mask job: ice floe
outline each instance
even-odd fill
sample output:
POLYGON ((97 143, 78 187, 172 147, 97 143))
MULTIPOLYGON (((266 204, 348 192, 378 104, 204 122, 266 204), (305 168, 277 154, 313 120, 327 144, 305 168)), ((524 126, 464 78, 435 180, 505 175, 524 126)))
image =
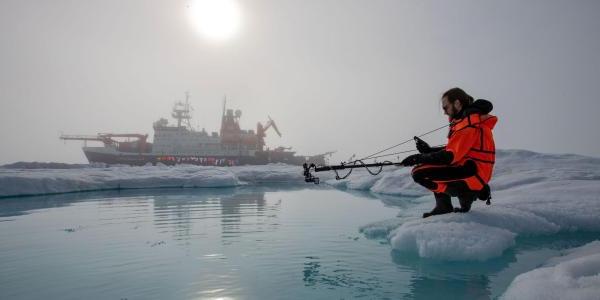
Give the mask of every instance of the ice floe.
POLYGON ((46 194, 100 190, 180 187, 184 188, 193 187, 230 187, 248 184, 291 183, 304 184, 301 167, 282 164, 272 164, 263 166, 215 167, 208 167, 188 165, 180 165, 173 167, 166 166, 116 167, 87 167, 55 169, 41 168, 37 169, 27 168, 0 168, 0 197, 46 194))
POLYGON ((397 195, 407 197, 416 197, 411 201, 416 204, 410 209, 404 209, 395 220, 386 220, 365 225, 359 229, 368 237, 378 237, 387 236, 393 248, 399 251, 415 252, 422 257, 449 260, 483 260, 501 255, 503 251, 513 246, 516 236, 543 235, 574 231, 600 231, 600 159, 575 155, 562 155, 544 154, 519 150, 505 150, 498 153, 497 168, 491 184, 493 192, 492 206, 487 206, 481 201, 476 202, 468 214, 453 213, 424 219, 420 217, 422 213, 430 210, 434 205, 434 200, 430 192, 413 183, 407 170, 398 170, 386 173, 370 188, 371 192, 397 195), (478 247, 469 247, 473 241, 486 246, 478 247))
POLYGON ((514 244, 514 240, 515 234, 507 230, 471 222, 464 223, 446 222, 428 222, 424 224, 414 223, 406 223, 394 230, 391 240, 391 244, 396 250, 417 252, 420 257, 448 260, 485 260, 489 258, 501 255, 504 250, 514 244))
POLYGON ((549 260, 541 267, 522 274, 516 277, 502 296, 503 299, 600 299, 600 241, 595 241, 580 247, 565 251, 563 256, 556 257, 549 260))

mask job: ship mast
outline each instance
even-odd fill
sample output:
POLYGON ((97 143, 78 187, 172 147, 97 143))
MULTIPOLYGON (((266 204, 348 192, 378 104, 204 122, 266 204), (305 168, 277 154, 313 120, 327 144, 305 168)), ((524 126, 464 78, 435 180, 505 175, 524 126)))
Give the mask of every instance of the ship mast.
POLYGON ((176 102, 173 108, 172 117, 177 120, 177 127, 180 128, 183 120, 184 122, 185 120, 185 124, 190 130, 194 130, 193 129, 190 122, 191 117, 190 112, 192 108, 191 107, 189 103, 189 92, 186 92, 186 96, 185 103, 184 103, 180 101, 176 102))
POLYGON ((222 117, 221 124, 220 135, 223 136, 224 127, 225 127, 226 105, 226 95, 224 95, 223 102, 223 106, 222 117))
POLYGON ((222 117, 226 116, 225 115, 226 109, 226 94, 223 99, 223 108, 222 117))

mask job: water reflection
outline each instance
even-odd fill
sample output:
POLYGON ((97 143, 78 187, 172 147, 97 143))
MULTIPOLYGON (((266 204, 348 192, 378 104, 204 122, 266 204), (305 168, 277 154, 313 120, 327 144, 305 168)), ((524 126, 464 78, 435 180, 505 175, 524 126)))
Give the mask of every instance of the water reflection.
POLYGON ((84 201, 81 197, 76 194, 62 194, 60 195, 25 197, 8 198, 0 199, 0 217, 11 217, 25 215, 35 210, 67 206, 73 203, 84 201))
POLYGON ((563 233, 545 236, 529 237, 518 237, 515 247, 505 251, 502 256, 481 262, 475 261, 459 261, 453 262, 422 258, 415 254, 392 250, 390 253, 392 261, 403 269, 410 271, 412 275, 409 283, 410 293, 404 298, 411 299, 429 299, 448 298, 448 294, 457 299, 488 299, 495 298, 501 295, 512 280, 517 275, 537 267, 550 257, 557 255, 559 250, 582 246, 600 237, 599 233, 582 232, 578 233, 563 233))
POLYGON ((0 198, 0 217, 11 217, 25 215, 43 209, 67 207, 74 204, 92 201, 99 201, 101 205, 106 207, 115 206, 120 206, 123 200, 130 200, 134 198, 146 199, 148 197, 152 197, 156 200, 155 205, 165 208, 171 205, 177 205, 186 206, 185 202, 181 202, 182 198, 187 201, 193 196, 197 197, 187 204, 197 204, 208 200, 217 202, 221 199, 227 199, 239 194, 258 193, 262 193, 264 202, 264 194, 268 192, 277 191, 293 191, 307 188, 289 185, 267 185, 262 187, 207 188, 167 188, 133 189, 112 190, 68 193, 43 195, 11 197, 0 198))
MULTIPOLYGON (((257 220, 256 217, 260 217, 264 216, 265 206, 266 204, 264 192, 237 194, 228 197, 219 199, 221 215, 222 237, 232 237, 239 236, 239 234, 244 232, 241 228, 242 222, 241 223, 242 217, 255 217, 252 219, 257 220)), ((255 226, 263 223, 254 223, 255 226)))
POLYGON ((393 250, 391 253, 392 261, 405 269, 409 269, 412 274, 409 285, 410 293, 407 298, 416 299, 431 299, 448 298, 448 294, 457 299, 489 299, 492 294, 490 286, 491 281, 489 277, 508 267, 509 264, 517 260, 513 251, 507 251, 502 257, 482 262, 455 262, 441 261, 421 258, 414 254, 408 254, 393 250))
POLYGON ((276 217, 280 206, 280 201, 268 204, 265 198, 266 191, 258 189, 250 190, 236 188, 218 192, 197 194, 181 196, 182 195, 164 197, 155 196, 153 200, 154 208, 154 225, 163 232, 174 232, 174 240, 185 241, 200 236, 206 236, 212 223, 217 220, 220 224, 223 243, 231 243, 237 241, 236 238, 248 233, 264 231, 266 225, 272 225, 268 228, 272 230, 274 224, 268 222, 269 218, 276 217), (202 229, 193 230, 193 225, 204 225, 202 229))
POLYGON ((378 200, 385 204, 386 206, 399 208, 404 209, 410 208, 416 204, 415 200, 420 197, 415 197, 396 195, 375 193, 368 190, 359 190, 345 189, 344 192, 360 197, 365 197, 363 198, 378 200))
MULTIPOLYGON (((0 268, 13 275, 0 276, 0 287, 11 295, 22 296, 8 298, 44 298, 41 291, 48 285, 54 286, 55 293, 47 292, 50 298, 60 298, 57 294, 69 291, 71 295, 102 294, 109 298, 177 299, 203 297, 232 297, 243 295, 242 290, 260 294, 262 289, 254 290, 254 285, 250 283, 255 277, 253 270, 269 265, 273 243, 273 233, 280 227, 278 218, 281 208, 280 196, 300 188, 280 186, 209 189, 166 189, 109 191, 11 198, 0 199, 1 229, 0 268), (56 276, 49 275, 50 271, 57 272, 56 276), (29 276, 32 280, 18 280, 29 276)), ((285 258, 289 251, 275 251, 285 258)), ((276 271, 279 264, 272 264, 270 271, 276 271)))
POLYGON ((483 262, 452 262, 423 259, 414 254, 392 251, 386 239, 366 240, 358 232, 359 226, 396 217, 398 209, 410 209, 410 202, 404 206, 401 197, 373 197, 370 193, 309 190, 305 187, 247 187, 212 189, 167 189, 112 191, 0 199, 0 206, 0 241, 0 267, 9 276, 0 276, 0 289, 24 299, 58 298, 67 294, 80 299, 90 294, 103 295, 107 298, 182 299, 210 297, 224 297, 260 299, 333 299, 348 298, 383 299, 451 297, 475 299, 496 298, 516 275, 532 269, 562 249, 579 246, 600 237, 597 233, 574 232, 540 237, 518 237, 515 246, 500 257, 483 262))
POLYGON ((390 290, 389 283, 382 279, 380 274, 373 274, 364 270, 358 271, 349 267, 347 262, 338 261, 328 268, 324 264, 321 258, 314 256, 306 256, 303 269, 303 278, 304 286, 314 289, 340 290, 337 295, 347 294, 352 298, 388 298, 384 296, 390 290))
MULTIPOLYGON (((89 203, 109 215, 100 219, 102 225, 130 223, 135 230, 150 221, 161 233, 170 233, 174 240, 184 244, 191 239, 207 237, 210 228, 194 230, 194 224, 198 227, 203 224, 213 224, 210 222, 220 222, 223 243, 230 243, 245 232, 262 231, 267 224, 271 230, 277 226, 277 222, 268 222, 269 219, 276 218, 281 204, 280 200, 268 205, 264 195, 269 191, 291 191, 301 189, 297 187, 283 185, 260 187, 214 188, 192 189, 169 188, 165 189, 115 190, 17 197, 0 199, 0 216, 2 222, 10 222, 15 217, 55 208, 64 208, 79 204, 89 203), (148 212, 152 212, 153 218, 149 218, 148 212)), ((72 233, 83 226, 74 223, 71 227, 63 229, 72 233)), ((154 244, 161 241, 157 240, 150 243, 154 244)))
POLYGON ((491 293, 488 288, 487 288, 490 282, 487 276, 481 276, 476 276, 462 280, 449 280, 446 278, 433 278, 416 276, 411 279, 410 290, 410 294, 405 295, 404 299, 491 299, 491 293))

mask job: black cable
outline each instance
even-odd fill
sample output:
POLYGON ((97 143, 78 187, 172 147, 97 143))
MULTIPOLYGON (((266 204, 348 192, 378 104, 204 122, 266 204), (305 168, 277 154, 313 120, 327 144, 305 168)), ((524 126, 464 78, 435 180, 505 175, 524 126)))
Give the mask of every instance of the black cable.
POLYGON ((340 177, 337 171, 338 170, 333 170, 336 175, 336 180, 346 179, 351 173, 352 173, 353 169, 350 169, 348 173, 342 177, 340 177))
MULTIPOLYGON (((375 171, 371 171, 362 160, 357 160, 353 162, 353 165, 357 165, 359 163, 364 166, 364 167, 370 174, 374 176, 379 174, 382 172, 383 168, 384 165, 379 165, 379 170, 375 171)), ((353 169, 352 167, 349 172, 345 175, 341 177, 340 177, 336 169, 333 170, 336 175, 336 180, 346 179, 351 173, 352 173, 353 169)), ((385 161, 381 164, 387 164, 391 165, 394 164, 390 161, 385 161)))
MULTIPOLYGON (((397 152, 392 153, 383 155, 376 156, 368 158, 369 159, 373 159, 377 158, 390 156, 400 154, 408 153, 418 151, 415 149, 411 150, 409 150, 397 152)), ((432 146, 432 148, 442 147, 446 145, 444 144, 439 144, 441 145, 432 146)))
MULTIPOLYGON (((374 176, 379 174, 382 172, 384 164, 394 165, 394 163, 390 161, 385 161, 381 163, 383 164, 379 166, 379 170, 375 171, 371 171, 362 160, 356 160, 350 163, 353 165, 357 165, 359 163, 364 166, 364 167, 370 174, 374 176)), ((336 180, 340 180, 345 179, 350 176, 354 168, 350 168, 350 170, 343 176, 339 176, 338 170, 334 169, 333 170, 336 176, 336 180)), ((416 151, 418 150, 409 150, 405 151, 397 152, 394 153, 383 155, 372 157, 368 159, 372 159, 405 153, 407 153, 416 151)), ((437 145, 433 147, 439 147, 444 146, 446 145, 437 145)), ((345 165, 347 164, 343 164, 341 165, 345 165)))
MULTIPOLYGON (((407 143, 414 140, 413 139, 413 138, 407 140, 393 146, 387 148, 383 150, 377 152, 370 155, 357 160, 354 161, 356 161, 368 159, 373 158, 372 156, 382 153, 386 151, 402 145, 407 143)), ((422 137, 444 128, 450 126, 450 124, 445 124, 447 125, 442 126, 422 134, 417 136, 418 137, 422 137)))

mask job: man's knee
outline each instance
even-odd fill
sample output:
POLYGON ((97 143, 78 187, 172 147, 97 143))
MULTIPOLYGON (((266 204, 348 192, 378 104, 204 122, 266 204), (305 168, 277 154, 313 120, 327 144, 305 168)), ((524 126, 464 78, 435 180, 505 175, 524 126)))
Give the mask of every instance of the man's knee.
POLYGON ((418 183, 420 183, 424 178, 421 172, 417 171, 413 171, 411 175, 412 175, 413 180, 418 183))
POLYGON ((426 188, 431 190, 435 190, 437 188, 437 184, 425 176, 424 172, 421 172, 417 170, 418 171, 413 172, 412 175, 413 180, 417 183, 426 188))

